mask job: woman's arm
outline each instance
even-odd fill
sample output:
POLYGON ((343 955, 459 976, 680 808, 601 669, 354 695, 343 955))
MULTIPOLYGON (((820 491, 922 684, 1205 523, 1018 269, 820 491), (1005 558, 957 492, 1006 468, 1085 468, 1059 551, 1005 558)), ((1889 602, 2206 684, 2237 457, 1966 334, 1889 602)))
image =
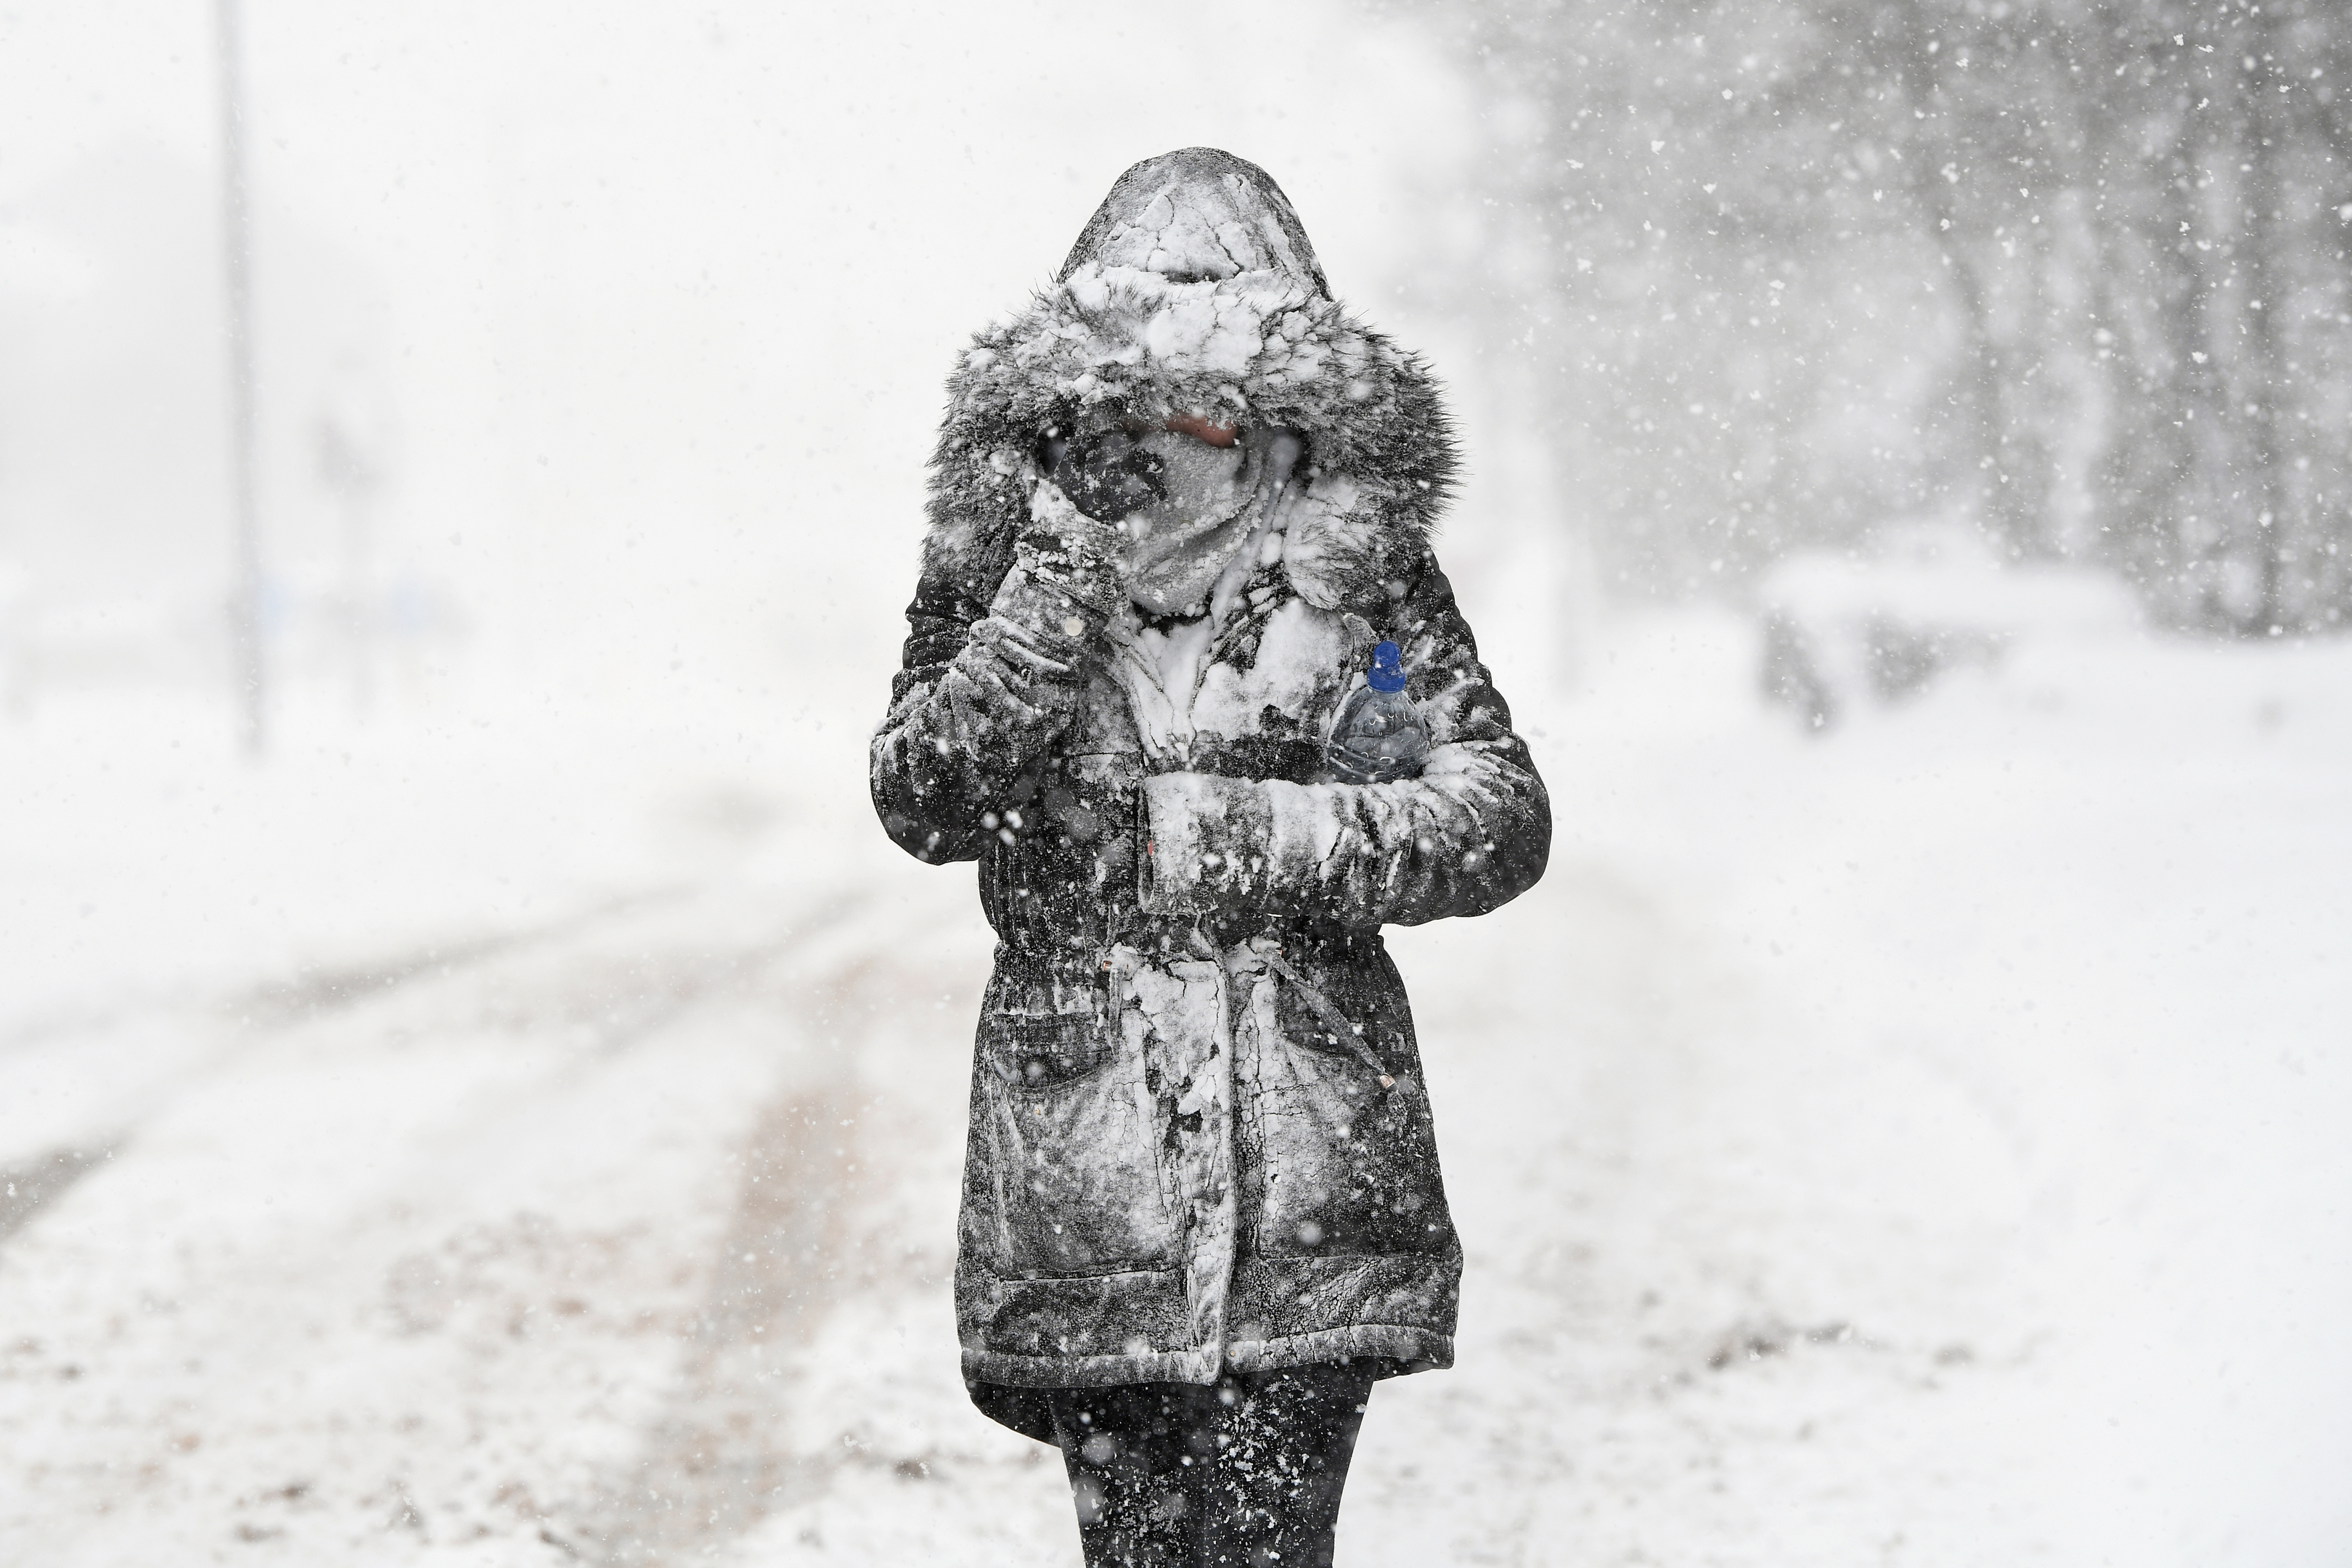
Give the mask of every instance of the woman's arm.
POLYGON ((910 628, 888 711, 871 742, 869 784, 877 814, 893 841, 921 860, 941 863, 976 858, 990 830, 981 817, 1003 805, 1013 784, 1067 727, 1077 707, 1117 593, 1108 556, 1116 531, 1075 508, 1056 485, 1032 479, 1031 504, 1017 532, 1006 530, 995 548, 930 549, 908 616, 910 628))
POLYGON ((1144 782, 1150 847, 1145 868, 1144 906, 1157 912, 1221 911, 1333 920, 1347 925, 1415 924, 1447 916, 1482 914, 1517 897, 1540 877, 1548 858, 1551 830, 1548 795, 1477 653, 1475 640, 1433 557, 1426 555, 1388 624, 1411 667, 1409 691, 1431 729, 1433 747, 1421 777, 1387 784, 1307 785, 1172 772, 1144 782))

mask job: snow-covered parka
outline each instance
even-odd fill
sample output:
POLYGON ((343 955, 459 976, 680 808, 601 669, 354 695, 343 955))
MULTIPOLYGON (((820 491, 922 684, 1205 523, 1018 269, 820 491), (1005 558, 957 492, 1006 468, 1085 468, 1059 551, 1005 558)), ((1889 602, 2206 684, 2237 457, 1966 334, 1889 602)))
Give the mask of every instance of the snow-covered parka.
POLYGON ((1535 882, 1549 856, 1549 800, 1428 542, 1455 465, 1445 413, 1423 364, 1336 305, 1287 199, 1261 170, 1229 154, 1198 148, 1139 163, 1117 184, 1051 288, 962 352, 932 465, 928 535, 894 700, 871 744, 871 794, 891 838, 930 863, 978 859, 981 899, 1000 942, 977 1032, 955 1292, 965 1374, 982 1408, 1016 1428, 1046 1436, 1040 1387, 1216 1379, 1223 1372, 1371 1356, 1400 1371, 1451 1364, 1461 1253, 1446 1205, 1408 1002, 1380 928, 1492 910, 1535 882), (1072 513, 1042 451, 1046 437, 1113 421, 1154 427, 1173 414, 1296 437, 1298 461, 1187 679, 1139 723, 1136 605, 1045 565, 1024 542, 1072 513), (1420 777, 1363 786, 1326 782, 1324 740, 1382 637, 1399 642, 1433 744, 1420 777))

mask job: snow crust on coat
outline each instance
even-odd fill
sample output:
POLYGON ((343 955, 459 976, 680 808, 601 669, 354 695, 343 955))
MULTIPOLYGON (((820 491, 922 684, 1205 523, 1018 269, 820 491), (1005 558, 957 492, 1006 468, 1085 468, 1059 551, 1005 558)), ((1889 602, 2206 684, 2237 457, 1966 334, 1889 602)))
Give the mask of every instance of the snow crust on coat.
POLYGON ((1318 295, 1330 291, 1306 231, 1287 196, 1265 171, 1219 149, 1193 146, 1139 162, 1120 175, 1074 245, 1055 281, 1090 262, 1131 267, 1174 278, 1222 278, 1250 270, 1277 270, 1309 283, 1318 295))
POLYGON ((1286 200, 1215 157, 1171 179, 1144 164, 1116 186, 1055 286, 976 338, 956 364, 931 479, 930 523, 904 663, 872 752, 875 804, 893 838, 924 860, 979 859, 982 903, 1001 942, 976 1043, 956 1295, 966 1374, 983 1410, 1041 1436, 1042 1407, 1021 1390, 1157 1380, 1213 1381, 1223 1370, 1373 1356, 1401 1371, 1450 1364, 1461 1255, 1446 1208, 1408 1005, 1378 928, 1494 909, 1538 879, 1549 850, 1549 802, 1428 545, 1454 465, 1446 418, 1427 370, 1332 301, 1286 200), (1304 451, 1281 523, 1206 645, 1183 748, 1147 747, 1114 666, 1137 612, 1071 593, 1020 565, 1014 539, 1024 518, 1056 519, 1069 504, 1037 466, 1044 434, 1181 413, 1297 434, 1304 451), (1423 778, 1371 786, 1323 783, 1321 739, 1381 636, 1400 641, 1434 747, 1423 778), (1358 1041, 1340 1042, 1265 959, 1267 944, 1357 1023, 1358 1041), (1355 1051, 1360 1044, 1408 1087, 1385 1091, 1355 1051))

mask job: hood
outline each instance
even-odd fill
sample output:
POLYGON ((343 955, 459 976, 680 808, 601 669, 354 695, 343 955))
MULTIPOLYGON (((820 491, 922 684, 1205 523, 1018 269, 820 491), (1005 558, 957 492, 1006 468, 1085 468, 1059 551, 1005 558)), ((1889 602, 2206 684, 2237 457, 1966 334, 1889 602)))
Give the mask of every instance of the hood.
POLYGON ((1304 445, 1303 491, 1288 510, 1283 565, 1296 589, 1313 605, 1372 612, 1401 596, 1450 493, 1456 463, 1450 425, 1433 379, 1421 361, 1346 312, 1334 299, 1296 212, 1270 175, 1230 153, 1197 147, 1143 161, 1124 173, 1088 222, 1051 288, 972 341, 950 380, 950 406, 933 461, 929 566, 1002 577, 1013 532, 1041 481, 1034 448, 1047 429, 1128 420, 1156 424, 1171 413, 1296 431, 1304 445))
POLYGON ((1120 176, 1089 221, 1056 276, 1064 283, 1084 265, 1144 270, 1177 282, 1225 280, 1245 272, 1276 273, 1328 299, 1328 286, 1296 211, 1275 180, 1258 166, 1215 148, 1187 148, 1138 163, 1120 176))

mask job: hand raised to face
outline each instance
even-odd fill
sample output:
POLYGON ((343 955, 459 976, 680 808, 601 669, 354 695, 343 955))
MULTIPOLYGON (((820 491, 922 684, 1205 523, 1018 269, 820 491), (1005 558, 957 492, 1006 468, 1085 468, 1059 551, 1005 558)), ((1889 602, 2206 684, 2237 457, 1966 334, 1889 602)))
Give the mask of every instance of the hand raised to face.
MULTIPOLYGON (((1111 429, 1089 437, 1048 437, 1041 446, 1048 474, 1082 513, 1098 521, 1118 522, 1141 507, 1167 497, 1163 460, 1145 447, 1139 428, 1111 429)), ((1180 413, 1167 416, 1160 427, 1217 448, 1232 448, 1241 437, 1238 426, 1219 424, 1203 416, 1180 413)))
POLYGON ((1074 437, 1059 453, 1049 476, 1081 513, 1100 522, 1117 522, 1165 495, 1164 464, 1133 436, 1122 430, 1112 430, 1092 437, 1074 437))

